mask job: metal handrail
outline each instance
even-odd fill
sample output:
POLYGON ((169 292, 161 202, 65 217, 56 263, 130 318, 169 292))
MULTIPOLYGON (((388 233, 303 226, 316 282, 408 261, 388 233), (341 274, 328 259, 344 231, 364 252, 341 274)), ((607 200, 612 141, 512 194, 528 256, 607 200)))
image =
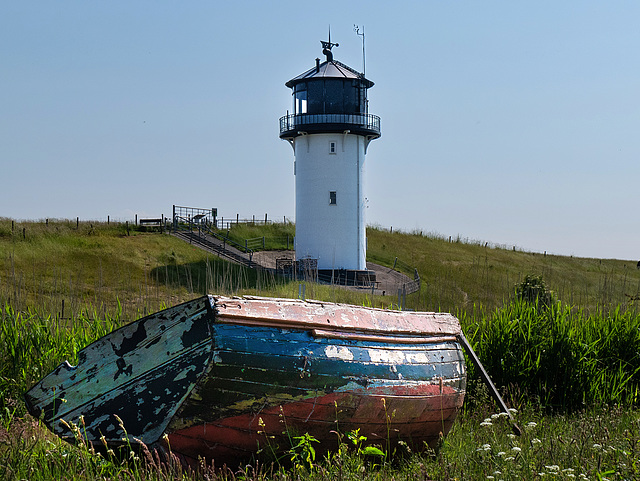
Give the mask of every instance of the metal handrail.
POLYGON ((343 124, 355 126, 380 133, 380 117, 372 114, 289 114, 280 118, 280 133, 291 131, 305 125, 320 124, 343 124))
POLYGON ((220 240, 227 244, 232 246, 241 251, 243 251, 251 256, 253 255, 254 250, 249 248, 245 245, 243 245, 234 241, 228 237, 218 233, 213 230, 211 224, 205 222, 203 225, 203 231, 207 234, 220 240))

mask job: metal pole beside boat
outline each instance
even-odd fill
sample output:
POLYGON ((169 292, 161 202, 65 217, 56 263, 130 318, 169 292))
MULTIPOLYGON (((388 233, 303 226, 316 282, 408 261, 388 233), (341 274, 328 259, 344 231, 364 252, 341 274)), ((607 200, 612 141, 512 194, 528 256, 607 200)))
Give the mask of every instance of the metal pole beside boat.
POLYGON ((487 386, 491 395, 498 404, 503 412, 507 413, 512 423, 513 432, 518 436, 522 434, 521 428, 515 423, 515 419, 497 390, 473 349, 461 330, 457 337, 467 354, 471 359, 474 365, 477 369, 483 381, 487 386))

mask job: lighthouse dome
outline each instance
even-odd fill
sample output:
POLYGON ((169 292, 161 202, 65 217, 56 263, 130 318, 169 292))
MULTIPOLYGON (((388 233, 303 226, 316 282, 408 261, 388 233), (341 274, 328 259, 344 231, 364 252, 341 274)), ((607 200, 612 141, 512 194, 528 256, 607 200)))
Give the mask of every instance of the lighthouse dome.
POLYGON ((286 87, 293 88, 297 84, 312 79, 321 79, 330 78, 343 79, 358 80, 367 88, 373 87, 374 83, 366 78, 360 73, 348 66, 336 60, 327 61, 320 63, 320 59, 316 59, 316 67, 310 69, 285 83, 286 87))

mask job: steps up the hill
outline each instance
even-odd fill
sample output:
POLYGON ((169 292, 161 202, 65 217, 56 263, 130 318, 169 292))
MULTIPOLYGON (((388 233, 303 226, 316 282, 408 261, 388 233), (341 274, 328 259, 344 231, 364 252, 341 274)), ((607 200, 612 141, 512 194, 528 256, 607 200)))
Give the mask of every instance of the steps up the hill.
POLYGON ((257 269, 263 267, 252 260, 252 254, 244 253, 223 241, 212 236, 202 232, 183 230, 171 231, 172 235, 199 247, 220 257, 249 268, 257 269))

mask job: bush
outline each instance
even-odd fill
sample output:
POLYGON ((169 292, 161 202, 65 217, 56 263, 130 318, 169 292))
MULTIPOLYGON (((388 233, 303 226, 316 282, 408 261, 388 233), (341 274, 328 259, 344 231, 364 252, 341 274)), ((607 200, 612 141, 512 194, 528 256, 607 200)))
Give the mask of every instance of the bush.
POLYGON ((538 307, 543 307, 547 308, 552 305, 555 301, 553 293, 546 286, 543 280, 542 276, 526 275, 524 280, 520 283, 516 285, 516 294, 517 298, 526 302, 534 304, 538 307))

